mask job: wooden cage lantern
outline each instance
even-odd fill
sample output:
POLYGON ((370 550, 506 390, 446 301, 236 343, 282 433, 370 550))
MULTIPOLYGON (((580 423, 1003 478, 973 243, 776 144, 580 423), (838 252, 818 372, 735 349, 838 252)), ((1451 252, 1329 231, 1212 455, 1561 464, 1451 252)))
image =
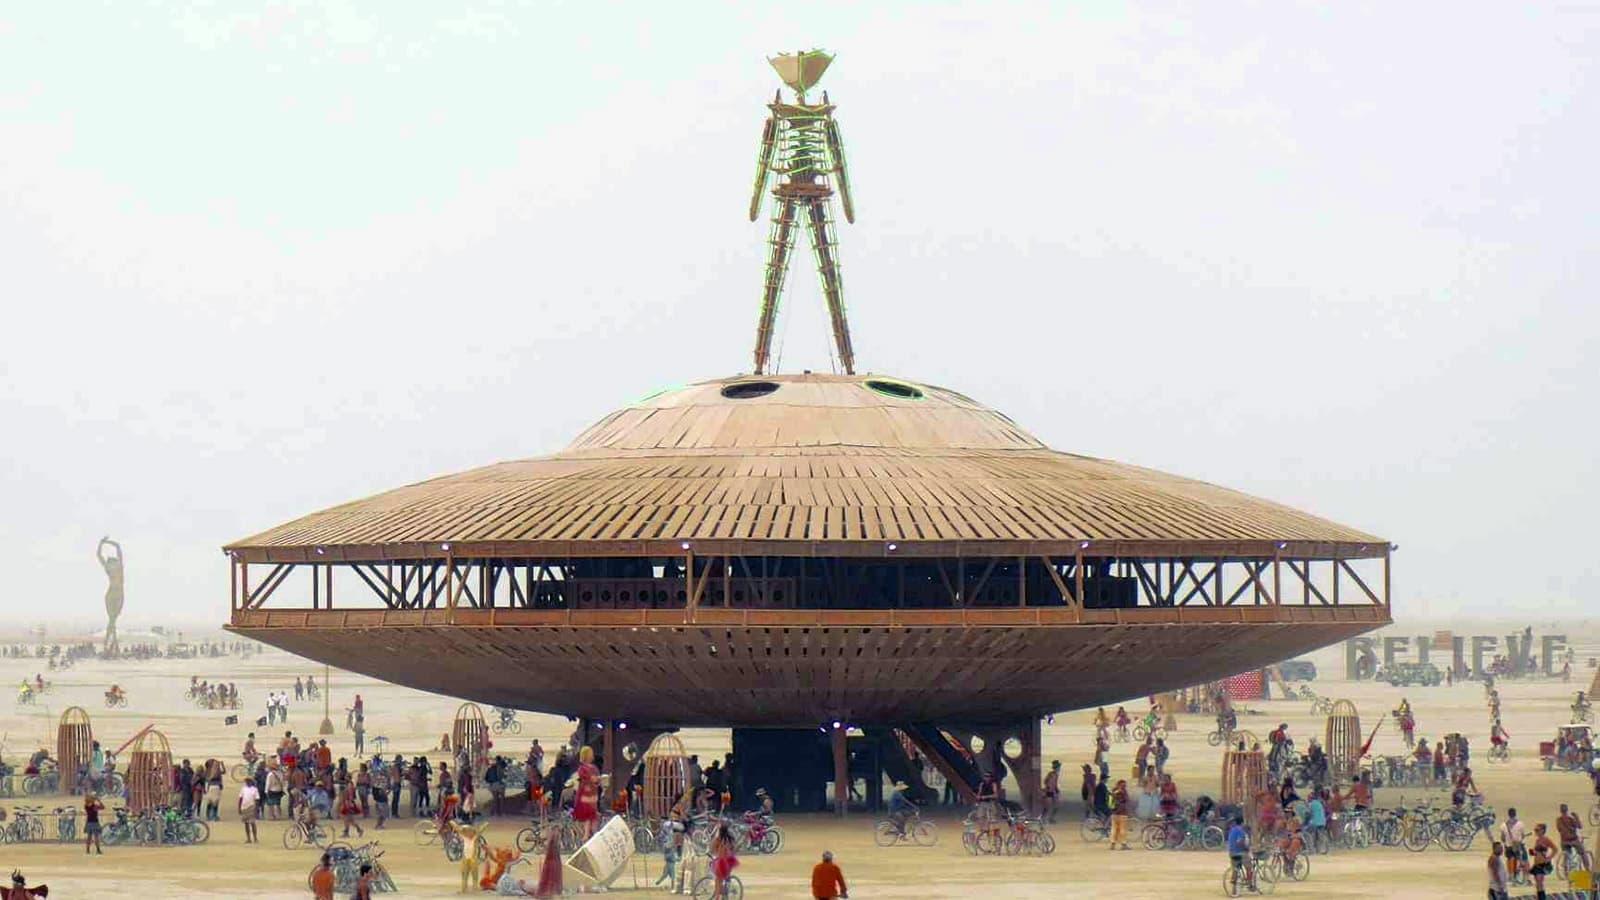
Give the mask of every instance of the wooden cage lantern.
POLYGON ((128 795, 128 809, 132 815, 170 804, 172 789, 172 754, 166 737, 159 731, 150 728, 140 735, 133 745, 129 760, 125 781, 128 795))
POLYGON ((653 818, 666 817, 675 803, 683 798, 688 789, 689 757, 680 739, 675 734, 661 734, 652 741, 644 756, 645 768, 643 786, 645 814, 653 818))
POLYGON ((474 767, 478 766, 479 761, 487 757, 489 730, 482 709, 476 703, 466 702, 459 707, 454 717, 451 734, 452 751, 458 754, 466 747, 474 767))
POLYGON ((56 746, 56 757, 64 786, 69 793, 76 791, 80 769, 84 771, 91 761, 94 740, 90 721, 87 713, 82 707, 72 706, 63 711, 58 723, 56 746))
POLYGON ((1223 753, 1221 787, 1221 804, 1226 805, 1237 805, 1242 811, 1247 821, 1254 824, 1258 813, 1256 805, 1258 796, 1265 792, 1270 793, 1271 785, 1265 756, 1258 742, 1248 735, 1243 750, 1238 749, 1238 739, 1241 735, 1235 732, 1236 742, 1223 753))
POLYGON ((1351 781, 1359 771, 1363 738, 1359 716, 1355 705, 1347 700, 1339 700, 1334 703, 1326 721, 1324 749, 1328 759, 1330 777, 1335 783, 1351 781))

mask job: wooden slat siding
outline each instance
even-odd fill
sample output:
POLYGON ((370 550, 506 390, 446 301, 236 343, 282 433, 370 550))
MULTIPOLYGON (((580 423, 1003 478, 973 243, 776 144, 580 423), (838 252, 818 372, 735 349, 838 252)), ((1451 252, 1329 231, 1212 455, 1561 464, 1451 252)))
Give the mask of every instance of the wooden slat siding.
MULTIPOLYGON (((856 377, 780 376, 777 393, 750 401, 724 400, 717 380, 665 394, 606 417, 557 456, 501 464, 430 480, 319 512, 232 545, 246 561, 310 561, 292 551, 323 545, 335 558, 372 560, 422 555, 429 545, 486 541, 511 543, 507 555, 601 555, 617 539, 670 542, 716 536, 757 539, 917 543, 935 540, 1056 542, 1036 549, 1060 554, 1073 539, 1146 544, 1292 543, 1284 558, 1378 558, 1387 542, 1371 535, 1223 488, 1132 466, 1050 451, 1000 414, 946 391, 925 386, 923 401, 896 400, 867 391, 856 377), (780 520, 784 507, 806 507, 805 518, 780 520)), ((1177 552, 1171 558, 1203 556, 1202 552, 1177 552)), ((873 547, 847 551, 870 555, 873 547)))

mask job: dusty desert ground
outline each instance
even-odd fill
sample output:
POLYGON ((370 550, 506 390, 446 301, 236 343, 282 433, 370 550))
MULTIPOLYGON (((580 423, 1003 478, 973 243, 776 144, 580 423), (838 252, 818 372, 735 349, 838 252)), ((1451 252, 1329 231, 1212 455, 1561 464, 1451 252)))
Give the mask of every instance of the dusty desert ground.
MULTIPOLYGON (((1158 898, 1221 895, 1222 854, 1106 850, 1104 845, 1084 845, 1077 836, 1076 773, 1092 742, 1087 712, 1060 714, 1044 731, 1047 758, 1062 759, 1072 804, 1055 830, 1059 851, 1047 858, 973 858, 961 850, 953 818, 944 822, 938 847, 879 849, 871 839, 872 816, 781 816, 789 842, 775 857, 747 857, 739 872, 751 897, 806 897, 808 870, 824 847, 834 850, 857 898, 1064 897, 1158 898)), ((35 708, 17 708, 8 690, 0 714, 0 730, 11 761, 38 746, 53 746, 55 720, 67 705, 89 709, 98 739, 112 748, 148 722, 165 731, 178 757, 235 759, 251 719, 260 714, 266 691, 291 686, 294 674, 321 673, 321 667, 271 649, 253 658, 135 663, 87 662, 58 675, 56 689, 35 708), (246 705, 245 725, 225 727, 221 713, 199 711, 182 699, 190 675, 237 682, 246 705), (109 712, 101 702, 102 690, 116 681, 132 695, 130 707, 109 712)), ((1417 712, 1420 733, 1428 738, 1458 730, 1472 739, 1478 780, 1497 811, 1515 805, 1527 821, 1551 821, 1559 801, 1587 810, 1593 797, 1581 775, 1543 772, 1535 746, 1567 717, 1569 697, 1592 677, 1585 660, 1600 653, 1600 631, 1566 628, 1581 659, 1572 682, 1534 681, 1503 684, 1506 724, 1514 738, 1512 762, 1493 766, 1486 761, 1488 723, 1482 686, 1476 684, 1404 690, 1339 681, 1343 660, 1337 648, 1313 655, 1323 676, 1313 685, 1323 695, 1355 701, 1368 728, 1406 693, 1417 712)), ((198 848, 116 848, 87 859, 80 845, 0 845, 0 872, 17 866, 60 898, 112 896, 301 898, 314 851, 285 851, 279 842, 282 825, 264 821, 259 846, 245 846, 232 806, 231 787, 210 843, 198 848)), ((1374 850, 1315 858, 1309 881, 1279 887, 1284 896, 1446 898, 1482 895, 1484 842, 1463 853, 1374 850)), ((388 736, 390 753, 417 754, 436 746, 459 700, 407 690, 334 669, 332 701, 336 756, 352 750, 341 712, 357 691, 366 699, 370 735, 388 736)), ((407 818, 381 836, 387 865, 406 896, 455 896, 455 871, 436 848, 414 847, 407 818)), ((1203 741, 1208 722, 1185 718, 1174 740, 1171 768, 1185 796, 1218 790, 1220 752, 1203 741)), ((1251 703, 1261 714, 1244 717, 1241 726, 1263 734, 1279 721, 1287 721, 1301 744, 1324 726, 1303 701, 1251 703)), ((554 747, 571 733, 565 718, 523 714, 524 735, 498 743, 499 750, 520 754, 534 736, 554 747)), ((684 733, 685 744, 704 758, 726 750, 727 732, 699 730, 684 733)), ((293 706, 287 728, 313 734, 322 711, 304 703, 293 706)), ((38 668, 29 661, 0 660, 0 684, 14 685, 38 668)), ((507 844, 522 820, 508 817, 493 823, 490 842, 507 844)), ((1378 753, 1399 753, 1399 734, 1387 724, 1375 742, 1378 753)), ((1126 770, 1133 745, 1118 744, 1113 768, 1126 770)), ((1399 799, 1399 790, 1379 792, 1380 804, 1399 799)), ((615 892, 628 892, 635 879, 625 874, 615 892)), ((71 801, 60 796, 42 801, 50 806, 71 801)))

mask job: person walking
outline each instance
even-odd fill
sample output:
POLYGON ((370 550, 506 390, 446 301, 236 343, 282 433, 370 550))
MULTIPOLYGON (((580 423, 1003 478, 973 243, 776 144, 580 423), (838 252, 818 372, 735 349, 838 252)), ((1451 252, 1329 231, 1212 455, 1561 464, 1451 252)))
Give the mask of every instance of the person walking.
POLYGON ((1553 870, 1553 860, 1556 847, 1549 837, 1545 823, 1537 823, 1534 830, 1535 840, 1531 855, 1533 861, 1528 871, 1533 877, 1537 900, 1546 900, 1545 879, 1553 870))
POLYGON ((300 701, 304 699, 304 686, 298 675, 295 680, 294 690, 295 694, 295 700, 300 701))
POLYGON ((1117 849, 1117 845, 1121 843, 1121 849, 1126 850, 1130 849, 1127 843, 1127 822, 1131 809, 1131 802, 1126 781, 1119 779, 1111 793, 1112 809, 1111 822, 1112 826, 1107 849, 1117 849))
POLYGON ((253 781, 245 781, 240 788, 238 799, 238 813, 244 828, 246 843, 259 843, 257 832, 258 804, 260 797, 257 787, 253 781))
POLYGON ((355 827, 358 836, 364 836, 364 830, 356 818, 361 812, 361 807, 353 786, 347 784, 340 793, 337 803, 337 812, 344 826, 342 837, 350 837, 350 828, 355 827))
POLYGON ((373 775, 367 763, 360 763, 354 779, 362 818, 369 817, 372 797, 372 789, 373 775))
POLYGON ((1056 808, 1059 800, 1061 765, 1060 760, 1053 760, 1050 771, 1045 777, 1043 787, 1043 806, 1042 813, 1048 822, 1053 824, 1056 820, 1056 808))
POLYGON ((323 853, 318 866, 311 875, 311 886, 314 900, 334 900, 335 874, 331 866, 331 856, 327 853, 323 853))
POLYGON ((359 870, 359 876, 351 900, 373 900, 375 874, 371 863, 361 863, 359 870))
POLYGON ((374 765, 371 770, 370 785, 373 807, 376 812, 377 821, 375 828, 379 830, 384 829, 389 810, 391 783, 391 773, 389 767, 382 764, 382 757, 374 757, 374 765))
POLYGON ((1488 900, 1508 900, 1509 894, 1509 888, 1507 867, 1504 858, 1504 845, 1497 840, 1492 846, 1490 855, 1487 861, 1488 900))
POLYGON ((282 811, 282 803, 286 788, 286 781, 281 765, 274 764, 268 768, 266 776, 266 808, 268 817, 275 820, 279 818, 282 811))
POLYGON ((85 814, 85 852, 87 856, 92 846, 96 855, 103 855, 101 843, 101 834, 102 828, 99 817, 100 812, 105 808, 99 800, 97 794, 91 791, 86 794, 84 802, 85 814))
POLYGON ((364 754, 364 740, 365 732, 364 717, 358 709, 354 717, 354 725, 353 729, 354 741, 354 751, 357 756, 364 754))
POLYGON ((841 869, 834 861, 834 856, 830 850, 823 850, 821 861, 814 866, 811 875, 811 892, 814 900, 845 900, 848 896, 848 890, 841 869))
POLYGON ((405 782, 407 770, 403 757, 397 753, 388 767, 390 815, 391 818, 400 818, 401 792, 405 782))

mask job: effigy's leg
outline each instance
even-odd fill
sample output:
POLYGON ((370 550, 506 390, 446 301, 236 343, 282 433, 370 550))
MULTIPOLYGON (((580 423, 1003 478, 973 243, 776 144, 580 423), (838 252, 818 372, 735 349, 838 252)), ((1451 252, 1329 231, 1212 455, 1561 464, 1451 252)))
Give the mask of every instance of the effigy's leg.
POLYGON ((840 363, 846 374, 853 374, 853 353, 844 306, 842 280, 836 256, 836 241, 834 237, 830 209, 826 199, 819 198, 809 201, 807 223, 821 284, 827 303, 840 363))
POLYGON ((787 271, 789 256, 793 248, 796 201, 783 197, 775 206, 769 238, 769 252, 754 357, 754 372, 760 375, 765 369, 769 358, 774 324, 787 271))

